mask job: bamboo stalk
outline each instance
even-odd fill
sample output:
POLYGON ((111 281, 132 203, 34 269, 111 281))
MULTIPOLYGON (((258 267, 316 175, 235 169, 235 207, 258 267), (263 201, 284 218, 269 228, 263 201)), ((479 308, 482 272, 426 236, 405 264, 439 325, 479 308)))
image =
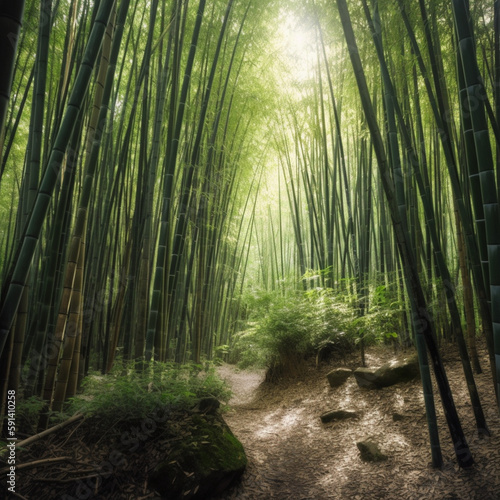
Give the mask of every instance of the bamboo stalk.
MULTIPOLYGON (((447 378, 435 340, 434 326, 431 318, 426 314, 427 306, 416 268, 412 253, 409 248, 395 199, 395 189, 387 169, 387 159, 381 135, 375 117, 367 86, 364 72, 360 58, 349 14, 345 0, 337 0, 338 7, 350 56, 366 118, 371 134, 381 176, 393 223, 399 251, 403 261, 403 266, 408 293, 412 304, 412 317, 419 349, 419 358, 422 362, 425 351, 422 344, 424 340, 430 354, 450 433, 458 462, 461 467, 469 467, 474 463, 458 417, 447 378)), ((433 465, 438 466, 442 462, 436 440, 432 439, 433 465)), ((437 429, 432 431, 432 420, 428 412, 429 431, 437 436, 437 429)), ((422 380, 429 379, 422 374, 422 380)))

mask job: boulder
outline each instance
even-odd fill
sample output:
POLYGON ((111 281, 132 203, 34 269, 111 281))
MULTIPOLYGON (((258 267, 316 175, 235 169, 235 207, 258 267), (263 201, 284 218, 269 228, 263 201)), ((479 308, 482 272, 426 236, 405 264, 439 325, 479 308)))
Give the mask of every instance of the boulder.
POLYGON ((417 354, 409 358, 392 363, 388 363, 379 368, 376 372, 377 380, 377 384, 382 387, 390 386, 402 382, 410 381, 419 377, 419 367, 417 354))
POLYGON ((343 410, 334 410, 323 413, 320 418, 323 423, 328 423, 337 420, 344 420, 352 418, 356 418, 358 417, 357 413, 353 411, 343 410))
POLYGON ((376 370, 368 368, 362 367, 358 367, 353 373, 355 377, 359 387, 370 389, 377 388, 378 386, 376 383, 376 370))
POLYGON ((367 440, 356 443, 360 452, 362 461, 376 462, 388 460, 388 456, 382 453, 377 443, 368 438, 367 440))
POLYGON ((345 383, 348 377, 352 375, 352 370, 347 368, 337 368, 327 374, 327 378, 330 385, 333 388, 340 386, 345 383))
POLYGON ((247 459, 243 447, 219 414, 204 414, 196 413, 191 416, 192 421, 191 432, 178 441, 165 459, 154 470, 149 477, 149 484, 161 495, 169 500, 192 499, 204 499, 221 493, 236 479, 241 476, 246 467, 247 459))
POLYGON ((414 355, 409 358, 385 364, 378 369, 358 368, 354 371, 354 375, 359 386, 370 389, 374 388, 378 388, 391 386, 401 382, 409 381, 419 377, 418 355, 414 355))

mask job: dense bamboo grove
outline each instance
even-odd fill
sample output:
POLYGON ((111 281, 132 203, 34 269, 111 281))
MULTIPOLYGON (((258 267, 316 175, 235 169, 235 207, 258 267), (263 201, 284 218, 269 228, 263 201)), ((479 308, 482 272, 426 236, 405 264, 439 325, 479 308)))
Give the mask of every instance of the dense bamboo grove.
POLYGON ((3 238, 3 382, 16 389, 21 383, 27 395, 40 394, 57 410, 74 392, 90 365, 109 372, 118 351, 121 361, 147 359, 186 361, 212 355, 227 324, 234 322, 234 296, 242 263, 241 242, 233 236, 248 237, 240 210, 245 196, 237 193, 238 186, 252 179, 247 143, 261 119, 247 111, 253 90, 244 62, 250 43, 257 43, 260 29, 251 5, 211 4, 201 1, 198 10, 181 2, 166 3, 152 2, 49 2, 43 2, 40 14, 35 2, 27 6, 24 22, 39 27, 39 32, 25 30, 20 41, 14 84, 15 96, 5 130, 2 189, 10 195, 5 214, 13 213, 3 238))
MULTIPOLYGON (((250 316, 248 298, 264 291, 283 297, 321 292, 339 294, 361 322, 380 306, 381 293, 390 298, 397 318, 396 342, 418 349, 434 466, 441 463, 431 382, 433 371, 460 466, 473 463, 439 355, 442 341, 458 343, 478 433, 489 434, 472 373, 481 371, 474 348, 477 336, 486 339, 496 391, 500 395, 500 236, 499 189, 500 43, 499 2, 354 1, 281 3, 273 0, 202 0, 198 2, 146 0, 30 0, 0 3, 2 71, 0 82, 1 169, 0 174, 0 244, 2 291, 0 329, 2 402, 8 389, 43 398, 47 408, 60 412, 91 368, 107 373, 115 364, 133 361, 139 371, 149 362, 201 363, 226 353, 250 316)), ((373 331, 360 327, 357 332, 361 357, 373 331)), ((39 427, 48 425, 44 411, 39 427)))

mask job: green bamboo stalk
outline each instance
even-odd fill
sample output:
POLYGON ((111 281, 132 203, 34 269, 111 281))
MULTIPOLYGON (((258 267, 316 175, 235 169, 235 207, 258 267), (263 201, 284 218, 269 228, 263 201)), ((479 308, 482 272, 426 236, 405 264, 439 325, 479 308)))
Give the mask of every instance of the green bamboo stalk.
POLYGON ((9 278, 4 285, 2 296, 4 300, 0 314, 0 353, 3 351, 9 331, 12 325, 26 281, 32 260, 36 250, 44 220, 45 220, 69 140, 89 84, 93 69, 108 21, 113 4, 113 0, 103 0, 100 4, 85 52, 84 58, 80 67, 67 108, 53 147, 24 235, 19 245, 9 278))
MULTIPOLYGON (((32 60, 36 55, 36 40, 31 37, 28 29, 21 29, 17 36, 11 31, 7 36, 12 49, 15 43, 17 45, 14 66, 12 72, 13 78, 11 85, 10 98, 8 107, 10 108, 5 120, 3 133, 0 136, 0 156, 2 167, 0 178, 9 155, 14 137, 18 129, 20 116, 26 100, 27 93, 32 93, 30 89, 35 68, 32 64, 32 60), (28 57, 22 58, 21 54, 30 54, 32 58, 28 57), (30 70, 30 75, 26 83, 26 76, 30 70)), ((36 18, 39 9, 37 4, 30 2, 23 11, 23 16, 21 20, 36 18)))
MULTIPOLYGON (((439 138, 442 145, 454 195, 458 208, 464 232, 468 256, 470 260, 476 292, 484 326, 484 335, 487 343, 495 389, 497 388, 495 365, 495 361, 491 315, 491 311, 488 305, 490 292, 489 288, 485 282, 489 275, 487 271, 487 261, 484 257, 484 248, 477 240, 473 230, 470 214, 465 204, 459 178, 454 155, 451 145, 451 134, 447 120, 445 107, 441 99, 436 99, 430 83, 427 70, 414 33, 412 29, 402 1, 398 1, 403 20, 425 84, 431 107, 439 133, 439 138)), ((439 75, 434 72, 434 80, 437 96, 442 96, 441 85, 439 75)), ((426 34, 430 57, 435 59, 430 33, 426 29, 426 34)), ((424 3, 420 3, 420 7, 424 20, 427 19, 424 3)), ((478 225, 478 232, 481 239, 482 225, 478 225)), ((432 67, 436 69, 436 62, 432 67)))
MULTIPOLYGON (((32 208, 38 187, 41 151, 41 140, 47 63, 48 39, 50 25, 45 17, 47 8, 50 17, 50 6, 45 1, 40 8, 40 15, 38 39, 38 47, 36 63, 37 69, 35 73, 35 95, 30 124, 30 135, 28 139, 29 148, 28 159, 20 198, 18 216, 18 227, 24 227, 28 215, 32 208)), ((22 362, 22 354, 28 321, 29 294, 34 292, 31 281, 28 276, 27 283, 23 290, 16 325, 11 363, 13 368, 10 375, 9 389, 18 392, 22 362)))
POLYGON ((24 11, 25 4, 24 0, 8 0, 1 2, 0 9, 0 53, 2 56, 0 63, 3 69, 0 78, 0 153, 3 149, 4 129, 10 97, 15 65, 17 49, 24 11))
MULTIPOLYGON (((467 92, 468 104, 466 108, 462 105, 462 114, 470 113, 479 171, 479 176, 485 219, 489 269, 492 322, 495 352, 497 391, 497 396, 500 394, 500 250, 500 209, 498 201, 492 151, 485 112, 484 99, 481 99, 484 89, 477 64, 472 33, 470 28, 468 6, 463 0, 454 0, 452 4, 455 22, 458 46, 461 58, 464 78, 467 92)), ((500 410, 500 402, 497 398, 500 410)))
MULTIPOLYGON (((412 306, 412 313, 419 352, 419 358, 422 362, 425 355, 424 340, 430 354, 447 421, 458 462, 461 467, 468 467, 472 465, 473 460, 455 408, 448 381, 435 340, 435 334, 432 319, 426 314, 427 306, 412 253, 408 247, 408 242, 399 216, 394 189, 387 167, 387 159, 381 135, 375 117, 370 97, 349 14, 345 0, 337 0, 338 9, 340 14, 345 36, 367 123, 370 129, 381 177, 390 211, 399 251, 402 259, 406 285, 412 306)), ((437 428, 432 429, 433 420, 428 412, 432 447, 433 463, 436 467, 441 464, 442 460, 440 456, 437 438, 437 428)), ((426 376, 422 375, 423 380, 431 380, 426 376)))
POLYGON ((5 170, 19 126, 28 97, 31 89, 31 85, 34 79, 35 69, 33 66, 27 83, 23 95, 15 121, 13 125, 9 130, 9 138, 5 145, 2 148, 1 144, 3 140, 0 135, 0 182, 5 170))
MULTIPOLYGON (((409 154, 409 161, 413 168, 413 172, 420 191, 426 219, 433 245, 439 274, 445 286, 446 300, 450 313, 455 335, 458 345, 468 389, 475 415, 478 432, 489 435, 489 431, 485 419, 473 375, 462 329, 460 315, 456 301, 452 283, 452 279, 444 258, 444 253, 437 235, 434 212, 429 200, 429 193, 425 191, 423 180, 419 168, 419 160, 413 147, 409 132, 406 127, 399 104, 396 97, 393 84, 385 60, 380 33, 375 32, 375 24, 380 26, 380 22, 373 22, 365 0, 363 0, 364 9, 376 46, 386 90, 388 103, 387 110, 389 127, 392 126, 393 136, 393 154, 399 155, 399 146, 395 126, 395 109, 397 114, 405 147, 409 154)), ((404 200, 398 202, 401 217, 405 217, 405 212, 401 210, 401 206, 404 206, 404 200)), ((395 179, 402 178, 401 172, 395 171, 394 175, 395 179)), ((399 196, 396 188, 396 196, 399 196)))
MULTIPOLYGON (((85 257, 85 244, 80 243, 81 248, 78 254, 78 259, 75 277, 72 289, 72 295, 63 343, 61 356, 54 390, 52 406, 52 411, 62 411, 64 400, 65 402, 69 378, 74 359, 75 347, 78 342, 79 337, 81 341, 81 322, 83 282, 83 272, 85 257)), ((42 427, 47 427, 43 424, 42 427)))
POLYGON ((55 337, 57 347, 63 342, 64 355, 61 361, 65 368, 60 371, 56 382, 56 367, 59 357, 59 349, 55 350, 49 361, 49 367, 44 386, 44 399, 50 405, 53 396, 54 384, 57 388, 56 411, 60 411, 63 403, 70 372, 76 338, 82 333, 77 330, 80 323, 79 316, 81 303, 73 301, 80 301, 82 292, 84 266, 83 253, 85 245, 85 240, 89 203, 93 181, 93 176, 96 166, 97 152, 101 143, 109 95, 106 85, 111 49, 111 40, 114 24, 115 9, 113 8, 106 27, 96 90, 94 98, 92 113, 89 121, 87 143, 87 160, 85 166, 85 179, 79 203, 68 256, 68 264, 64 280, 65 286, 56 324, 55 337), (79 286, 73 297, 75 283, 79 286), (70 333, 65 333, 68 327, 70 333), (70 318, 72 323, 67 324, 70 318))
MULTIPOLYGON (((495 111, 496 121, 500 122, 500 0, 494 0, 494 61, 493 84, 495 111)), ((497 139, 496 152, 496 169, 497 189, 497 198, 500 199, 500 146, 497 139)))
MULTIPOLYGON (((188 161, 183 173, 182 188, 177 217, 172 244, 172 252, 169 267, 168 294, 168 308, 172 309, 180 273, 180 267, 181 257, 184 252, 191 193, 195 175, 199 166, 201 151, 201 143, 205 127, 205 121, 211 96, 213 84, 224 38, 234 0, 229 0, 225 11, 210 69, 200 108, 196 133, 188 161)), ((150 358, 154 340, 153 331, 148 328, 146 343, 146 361, 150 358)), ((174 320, 175 316, 171 315, 169 319, 169 330, 173 331, 174 320)))
MULTIPOLYGON (((166 273, 165 267, 167 262, 169 239, 169 222, 174 181, 174 176, 176 172, 177 156, 181 132, 193 67, 206 1, 200 0, 197 13, 180 96, 178 98, 176 94, 178 78, 178 65, 174 63, 173 87, 171 91, 167 144, 164 187, 162 197, 161 218, 155 269, 153 280, 153 290, 151 298, 146 335, 146 346, 145 357, 146 361, 151 360, 160 308, 160 302, 165 286, 164 277, 166 273)), ((174 61, 179 61, 179 52, 182 45, 180 41, 176 39, 174 61)), ((167 336, 167 348, 169 341, 167 336)), ((167 315, 171 312, 167 310, 167 315)))

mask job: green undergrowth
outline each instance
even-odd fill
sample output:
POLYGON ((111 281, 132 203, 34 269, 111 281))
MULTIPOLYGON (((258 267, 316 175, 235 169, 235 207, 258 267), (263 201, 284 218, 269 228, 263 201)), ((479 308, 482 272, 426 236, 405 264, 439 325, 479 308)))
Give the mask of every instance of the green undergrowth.
POLYGON ((323 290, 310 290, 312 291, 290 293, 284 296, 277 293, 257 293, 252 297, 248 308, 251 312, 245 330, 238 333, 234 338, 231 353, 232 361, 237 363, 242 368, 250 366, 263 366, 279 377, 281 372, 291 374, 300 369, 301 361, 325 346, 343 356, 352 350, 355 344, 355 336, 350 324, 355 319, 349 306, 327 291, 323 290))
POLYGON ((231 393, 226 383, 218 377, 213 366, 204 366, 196 364, 189 364, 181 366, 165 363, 154 363, 145 367, 143 371, 138 372, 131 365, 126 369, 118 368, 106 375, 94 373, 85 378, 82 385, 83 393, 70 400, 67 410, 70 414, 78 412, 88 415, 95 415, 107 421, 133 420, 142 418, 164 409, 172 410, 187 409, 194 406, 200 398, 212 396, 224 402, 229 400, 231 393))
MULTIPOLYGON (((88 417, 94 416, 110 425, 120 421, 140 420, 163 411, 173 412, 193 408, 201 398, 213 397, 224 403, 230 399, 231 392, 227 384, 217 376, 215 365, 211 363, 178 365, 171 363, 155 363, 144 365, 141 371, 136 370, 132 363, 125 367, 119 363, 108 375, 102 375, 99 371, 91 372, 83 381, 78 395, 69 399, 62 412, 50 412, 49 421, 50 426, 58 424, 76 413, 81 413, 88 417)), ((16 421, 17 431, 26 435, 34 435, 38 430, 38 425, 41 414, 45 411, 45 402, 39 397, 33 396, 25 399, 20 398, 16 403, 16 421)))
MULTIPOLYGON (((32 396, 25 399, 21 399, 16 402, 16 425, 17 431, 29 435, 35 434, 37 430, 38 419, 45 405, 44 401, 39 396, 32 396)), ((53 420, 59 421, 56 416, 53 420)))
POLYGON ((248 312, 245 328, 234 336, 230 353, 230 362, 237 363, 240 368, 255 366, 267 368, 268 372, 267 380, 271 380, 299 373, 304 360, 309 357, 322 355, 342 358, 357 348, 361 338, 366 346, 397 339, 401 313, 400 304, 388 295, 384 286, 374 289, 369 298, 370 307, 361 315, 358 301, 355 295, 344 292, 340 293, 328 288, 316 288, 305 291, 288 290, 264 291, 260 290, 249 292, 245 298, 245 305, 248 312))

